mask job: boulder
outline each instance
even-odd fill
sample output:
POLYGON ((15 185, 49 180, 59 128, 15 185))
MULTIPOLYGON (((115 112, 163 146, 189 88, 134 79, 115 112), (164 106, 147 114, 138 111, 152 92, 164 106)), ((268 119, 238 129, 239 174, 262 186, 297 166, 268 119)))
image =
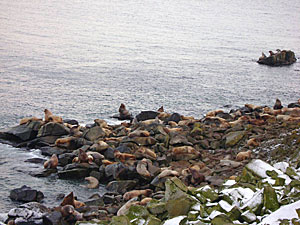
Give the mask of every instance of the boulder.
POLYGON ((57 211, 54 211, 46 214, 42 217, 43 221, 43 225, 57 225, 61 224, 62 215, 61 212, 57 211))
POLYGON ((25 185, 20 188, 17 188, 10 191, 10 196, 9 196, 12 200, 24 202, 31 202, 35 201, 39 202, 40 201, 44 198, 44 194, 40 191, 35 190, 25 185))
POLYGON ((37 137, 52 136, 59 136, 68 135, 70 131, 69 128, 68 128, 62 124, 58 123, 56 123, 50 122, 46 124, 39 129, 37 137))
POLYGON ((272 51, 268 51, 270 52, 270 56, 267 57, 263 54, 259 59, 257 62, 260 64, 262 64, 270 66, 277 66, 290 65, 297 61, 296 57, 294 52, 290 50, 281 50, 283 51, 278 50, 277 53, 273 53, 272 51))
POLYGON ((225 140, 225 146, 226 148, 235 146, 245 135, 247 133, 244 131, 234 131, 229 133, 224 136, 225 140))
POLYGON ((111 182, 107 184, 106 188, 108 191, 115 192, 122 194, 123 194, 128 191, 133 189, 137 185, 137 181, 133 180, 122 180, 118 181, 111 181, 111 182))
POLYGON ((88 140, 90 141, 94 141, 100 138, 105 137, 106 134, 102 128, 103 127, 98 126, 94 126, 96 127, 93 127, 87 130, 83 133, 83 137, 88 140))
POLYGON ((140 113, 135 117, 138 122, 141 121, 143 121, 151 119, 155 119, 158 115, 160 113, 153 111, 143 111, 140 113))
POLYGON ((37 135, 42 123, 41 121, 32 121, 32 122, 25 124, 19 125, 11 128, 0 130, 0 138, 10 141, 15 142, 21 142, 28 141, 34 139, 37 135))
POLYGON ((15 220, 15 224, 34 225, 42 225, 43 223, 43 216, 50 212, 50 210, 45 206, 41 204, 35 202, 31 202, 19 206, 18 208, 14 208, 9 211, 8 215, 10 219, 14 219, 15 220))

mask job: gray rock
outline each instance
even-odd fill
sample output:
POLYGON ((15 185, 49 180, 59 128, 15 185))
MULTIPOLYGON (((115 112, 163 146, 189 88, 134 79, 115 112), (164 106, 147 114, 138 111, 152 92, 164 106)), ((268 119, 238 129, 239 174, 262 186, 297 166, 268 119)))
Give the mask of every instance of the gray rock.
POLYGON ((41 123, 40 121, 34 121, 27 124, 24 124, 10 128, 1 130, 0 133, 0 138, 1 138, 14 142, 21 142, 28 141, 34 139, 37 135, 39 127, 40 129, 41 123))
POLYGON ((70 129, 64 126, 63 124, 50 122, 46 124, 39 129, 37 137, 52 136, 59 136, 68 135, 70 133, 70 129))
POLYGON ((88 140, 90 141, 94 141, 102 137, 105 137, 106 134, 105 133, 101 127, 100 126, 97 126, 93 127, 87 130, 83 133, 83 137, 88 140))
POLYGON ((128 191, 133 189, 137 184, 137 181, 133 180, 123 180, 119 181, 111 181, 111 182, 107 184, 106 189, 109 191, 116 192, 122 194, 123 194, 128 191))
POLYGON ((10 191, 10 195, 9 197, 13 200, 25 202, 40 201, 44 198, 44 194, 41 192, 33 189, 25 185, 20 188, 12 189, 14 190, 10 191))
POLYGON ((62 216, 61 212, 55 211, 52 212, 47 214, 42 217, 43 221, 43 225, 60 225, 61 223, 62 216))
POLYGON ((154 119, 158 116, 158 112, 152 111, 143 111, 140 113, 135 117, 138 122, 141 121, 149 120, 150 119, 154 119))

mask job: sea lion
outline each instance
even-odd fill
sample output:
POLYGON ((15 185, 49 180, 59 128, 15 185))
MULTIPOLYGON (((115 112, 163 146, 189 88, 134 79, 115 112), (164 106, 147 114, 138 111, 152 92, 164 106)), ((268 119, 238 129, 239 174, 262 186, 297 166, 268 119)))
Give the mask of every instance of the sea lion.
POLYGON ((136 137, 149 137, 150 135, 150 133, 146 130, 142 130, 138 129, 134 131, 129 133, 128 136, 129 137, 131 138, 136 137))
POLYGON ((194 185, 200 184, 200 183, 205 181, 205 177, 200 171, 201 168, 197 165, 195 165, 189 168, 190 173, 192 176, 191 175, 191 180, 190 182, 194 185))
POLYGON ((150 149, 145 147, 141 147, 137 149, 134 154, 136 157, 137 158, 147 158, 153 160, 155 160, 157 157, 156 153, 150 149))
POLYGON ((59 123, 63 123, 63 121, 61 117, 53 115, 51 111, 47 109, 44 110, 45 116, 45 121, 46 123, 50 122, 59 123))
POLYGON ((152 194, 152 190, 150 189, 146 189, 144 190, 134 190, 127 192, 123 195, 123 199, 127 201, 135 197, 137 197, 141 195, 143 195, 147 197, 148 197, 152 194))
POLYGON ((78 212, 79 211, 76 211, 72 205, 65 205, 60 208, 60 211, 62 215, 62 217, 66 219, 66 221, 70 222, 71 221, 78 221, 83 220, 83 214, 78 212))
POLYGON ((26 124, 29 122, 36 121, 42 121, 42 119, 35 117, 27 117, 22 119, 21 118, 19 125, 26 124))
POLYGON ((274 110, 282 109, 283 107, 281 101, 278 99, 277 98, 273 107, 274 110))
POLYGON ((70 129, 70 135, 74 137, 81 137, 83 133, 80 131, 80 126, 78 125, 74 125, 76 126, 72 126, 70 129))
POLYGON ((103 128, 109 128, 109 127, 106 121, 102 119, 95 119, 94 121, 96 125, 97 125, 103 128))
POLYGON ((256 138, 252 138, 247 141, 247 146, 256 147, 260 146, 259 145, 259 144, 256 138))
POLYGON ((120 162, 124 163, 125 161, 130 159, 135 160, 136 158, 136 156, 128 153, 120 153, 120 151, 116 150, 114 150, 114 156, 116 160, 117 158, 120 162))
POLYGON ((212 111, 211 111, 207 113, 206 112, 206 117, 214 117, 219 113, 224 113, 224 111, 220 109, 212 111))
POLYGON ((137 173, 141 175, 142 177, 146 178, 150 178, 151 176, 151 175, 147 168, 148 167, 148 163, 146 159, 142 159, 144 160, 140 160, 137 165, 136 168, 137 173))
POLYGON ((92 155, 88 155, 84 150, 80 148, 79 150, 78 157, 75 157, 72 162, 75 163, 73 162, 83 163, 87 163, 92 164, 93 162, 93 157, 92 155))
POLYGON ((133 119, 132 116, 126 108, 124 104, 122 103, 119 108, 119 118, 117 119, 122 120, 131 120, 133 119))
POLYGON ((58 159, 56 154, 53 154, 49 160, 47 160, 44 164, 44 168, 46 169, 50 169, 48 168, 52 169, 56 169, 58 164, 58 159))
POLYGON ((239 152, 236 157, 236 160, 239 161, 244 161, 246 159, 250 159, 251 157, 251 151, 249 150, 245 152, 239 152))
POLYGON ((118 210, 117 215, 117 216, 121 216, 126 214, 131 206, 134 205, 138 205, 139 203, 139 201, 137 201, 137 197, 135 198, 133 198, 128 201, 118 210))
POLYGON ((259 57, 259 60, 265 59, 266 57, 266 56, 263 51, 261 57, 259 57))
POLYGON ((164 109, 162 105, 157 111, 158 112, 164 112, 164 109))
POLYGON ((86 205, 82 202, 75 200, 75 198, 73 192, 70 193, 65 197, 60 205, 60 206, 71 205, 75 208, 79 208, 83 206, 84 206, 86 205))
POLYGON ((95 178, 95 177, 89 176, 91 177, 85 177, 85 180, 89 182, 89 185, 88 183, 87 188, 91 189, 95 189, 99 187, 99 183, 98 179, 95 178))
POLYGON ((101 152, 107 150, 109 147, 109 145, 104 141, 101 140, 97 142, 90 147, 91 150, 93 151, 97 151, 101 152))
POLYGON ((149 197, 145 197, 147 198, 143 198, 140 202, 139 205, 145 206, 146 205, 153 199, 149 197))
POLYGON ((179 176, 179 173, 177 171, 168 169, 166 169, 162 171, 157 177, 159 179, 169 176, 179 176))
POLYGON ((103 161, 102 159, 102 164, 106 166, 108 165, 115 164, 118 162, 114 162, 104 159, 103 161))
POLYGON ((70 146, 72 141, 76 139, 76 137, 70 136, 71 137, 58 138, 55 142, 55 146, 66 148, 69 148, 70 146))

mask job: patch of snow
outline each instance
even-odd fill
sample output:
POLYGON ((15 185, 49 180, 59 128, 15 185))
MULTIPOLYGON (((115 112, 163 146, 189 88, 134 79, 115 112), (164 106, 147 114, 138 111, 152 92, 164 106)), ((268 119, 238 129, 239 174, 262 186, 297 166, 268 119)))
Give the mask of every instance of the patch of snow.
POLYGON ((191 211, 192 210, 200 211, 201 207, 201 204, 199 203, 196 204, 191 207, 191 211))
POLYGON ((230 212, 234 206, 231 205, 227 202, 223 200, 222 199, 219 203, 220 207, 226 211, 226 212, 230 212))
POLYGON ((221 214, 224 214, 220 212, 215 210, 210 214, 209 219, 213 220, 212 219, 221 214))
POLYGON ((248 169, 257 175, 262 178, 266 178, 269 176, 266 173, 266 171, 273 171, 273 170, 279 175, 284 173, 281 170, 277 169, 269 164, 259 159, 255 159, 250 162, 250 163, 246 165, 247 170, 248 169))
POLYGON ((263 178, 262 182, 266 182, 272 185, 274 185, 276 181, 270 177, 268 177, 264 179, 263 178))
POLYGON ((261 221, 260 225, 269 224, 274 225, 278 225, 281 223, 277 220, 282 219, 287 219, 298 218, 298 213, 297 215, 296 209, 300 208, 300 200, 296 202, 288 205, 283 206, 274 212, 269 215, 261 221))
POLYGON ((286 170, 289 166, 290 165, 286 162, 280 162, 276 163, 272 166, 279 170, 283 172, 284 174, 286 171, 286 170))
POLYGON ((179 225, 181 221, 185 218, 187 217, 185 216, 177 216, 179 217, 175 217, 171 219, 166 220, 163 224, 164 225, 179 225))
POLYGON ((285 185, 289 185, 290 184, 292 180, 291 179, 288 175, 284 174, 280 175, 277 176, 280 178, 284 178, 285 180, 285 185))
POLYGON ((218 205, 218 203, 214 202, 216 203, 208 203, 205 205, 209 207, 218 205))
POLYGON ((253 197, 254 193, 250 188, 246 188, 238 187, 239 188, 234 188, 222 190, 221 193, 229 196, 233 201, 235 205, 239 207, 249 200, 253 197))
POLYGON ((237 183, 236 182, 235 180, 228 180, 222 185, 225 186, 231 186, 237 183))
POLYGON ((247 201, 244 201, 244 204, 242 208, 243 209, 247 207, 251 208, 252 209, 259 205, 263 202, 263 189, 260 190, 254 193, 253 197, 247 201))

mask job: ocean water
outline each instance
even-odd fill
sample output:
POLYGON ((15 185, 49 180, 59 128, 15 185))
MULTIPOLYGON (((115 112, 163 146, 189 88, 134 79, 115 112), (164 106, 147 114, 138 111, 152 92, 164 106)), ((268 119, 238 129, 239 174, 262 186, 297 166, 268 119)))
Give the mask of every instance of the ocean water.
MULTIPOLYGON (((43 110, 47 108, 63 118, 76 119, 82 123, 92 123, 95 118, 107 119, 118 110, 119 104, 124 103, 134 115, 143 110, 155 110, 163 105, 166 111, 179 113, 200 118, 208 111, 229 105, 232 109, 247 103, 272 106, 277 98, 281 99, 284 105, 300 99, 300 61, 290 66, 273 68, 257 64, 256 61, 263 51, 282 49, 292 49, 299 58, 300 52, 300 13, 300 2, 296 1, 222 0, 209 1, 205 0, 151 0, 147 1, 101 0, 71 0, 67 1, 49 0, 0 0, 0 128, 17 125, 21 118, 29 116, 43 117, 43 110)), ((52 203, 55 195, 66 190, 73 190, 83 199, 91 192, 81 187, 80 183, 50 179, 32 178, 27 171, 37 169, 38 165, 23 163, 25 159, 40 155, 38 151, 27 151, 0 144, 0 210, 5 211, 19 203, 11 202, 8 196, 11 189, 26 184, 43 190, 46 195, 45 203, 52 203)))

